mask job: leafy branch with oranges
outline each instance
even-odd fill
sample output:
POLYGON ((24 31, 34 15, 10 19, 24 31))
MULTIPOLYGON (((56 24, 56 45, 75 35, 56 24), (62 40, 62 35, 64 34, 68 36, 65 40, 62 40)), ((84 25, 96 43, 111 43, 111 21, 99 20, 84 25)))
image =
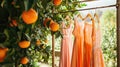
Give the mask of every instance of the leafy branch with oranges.
MULTIPOLYGON (((59 11, 64 11, 72 9, 75 9, 81 6, 81 4, 67 4, 74 1, 75 0, 52 0, 54 1, 48 0, 1 0, 0 3, 0 66, 8 65, 10 67, 16 67, 20 66, 21 67, 25 66, 30 67, 34 67, 33 64, 35 62, 43 62, 48 63, 49 57, 51 54, 51 47, 48 45, 47 41, 47 37, 49 34, 53 34, 57 37, 61 36, 60 31, 60 25, 62 21, 65 17, 66 15, 73 16, 74 13, 76 13, 77 12, 70 13, 60 14, 59 11)), ((82 5, 83 6, 85 6, 85 4, 82 5)))

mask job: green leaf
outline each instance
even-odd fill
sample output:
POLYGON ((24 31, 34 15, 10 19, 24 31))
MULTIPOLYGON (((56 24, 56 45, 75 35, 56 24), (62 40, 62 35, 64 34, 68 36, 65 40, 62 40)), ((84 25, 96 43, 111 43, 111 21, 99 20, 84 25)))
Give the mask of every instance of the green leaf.
POLYGON ((25 9, 26 11, 33 7, 33 5, 34 5, 36 1, 34 0, 24 0, 25 9))
POLYGON ((0 6, 1 4, 3 1, 4 0, 0 0, 0 6))
POLYGON ((28 2, 28 10, 33 7, 34 3, 35 5, 35 0, 28 0, 29 4, 28 2))
POLYGON ((42 0, 42 5, 45 10, 48 6, 49 7, 48 5, 50 1, 51 3, 51 0, 42 0))
POLYGON ((23 33, 22 36, 21 41, 25 40, 30 41, 31 41, 31 40, 28 34, 23 33))
POLYGON ((42 0, 42 5, 45 10, 47 6, 47 4, 48 2, 46 0, 42 0))
POLYGON ((8 38, 7 37, 4 33, 0 33, 0 43, 6 42, 4 41, 8 38))
POLYGON ((8 22, 8 18, 9 14, 7 10, 4 8, 0 7, 0 24, 7 24, 8 22))

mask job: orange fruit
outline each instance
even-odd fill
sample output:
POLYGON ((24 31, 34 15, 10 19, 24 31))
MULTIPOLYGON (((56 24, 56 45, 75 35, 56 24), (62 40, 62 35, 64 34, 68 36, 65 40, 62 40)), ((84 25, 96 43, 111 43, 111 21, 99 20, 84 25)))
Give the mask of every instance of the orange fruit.
POLYGON ((32 24, 36 22, 38 18, 38 14, 35 10, 31 8, 31 9, 27 11, 23 11, 22 16, 23 21, 27 24, 32 24))
POLYGON ((11 27, 16 26, 14 27, 18 26, 17 21, 16 20, 12 20, 12 24, 11 22, 10 25, 11 27))
POLYGON ((48 21, 52 21, 51 20, 50 18, 46 18, 43 22, 44 26, 46 26, 48 21))
POLYGON ((28 48, 30 45, 30 41, 25 41, 27 40, 23 41, 20 41, 18 45, 19 45, 20 48, 28 48))
POLYGON ((49 25, 49 26, 53 23, 55 22, 53 21, 52 19, 49 25))
POLYGON ((21 58, 21 59, 20 63, 23 64, 27 64, 29 61, 30 60, 26 57, 25 57, 21 58))
POLYGON ((39 39, 36 41, 36 45, 39 46, 41 43, 39 39))
POLYGON ((63 0, 53 0, 53 4, 56 6, 60 5, 62 1, 63 0))
POLYGON ((45 27, 49 24, 49 25, 54 22, 51 18, 46 18, 43 23, 45 27), (49 23, 48 24, 48 22, 49 22, 49 23))
POLYGON ((51 23, 50 26, 51 31, 55 32, 56 31, 59 29, 59 24, 55 22, 53 23, 51 23))
POLYGON ((0 62, 3 62, 4 60, 5 59, 0 59, 0 62))
POLYGON ((12 20, 12 24, 15 26, 17 26, 17 21, 16 20, 12 20))
POLYGON ((3 62, 5 57, 6 57, 6 54, 8 50, 8 48, 0 48, 0 62, 3 62))

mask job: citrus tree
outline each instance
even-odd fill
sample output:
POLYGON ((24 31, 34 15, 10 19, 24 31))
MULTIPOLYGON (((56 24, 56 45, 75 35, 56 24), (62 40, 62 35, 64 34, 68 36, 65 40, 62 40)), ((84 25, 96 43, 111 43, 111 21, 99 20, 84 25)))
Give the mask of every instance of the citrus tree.
POLYGON ((57 37, 61 36, 60 31, 60 26, 61 22, 65 17, 66 15, 73 16, 76 12, 69 13, 65 13, 63 14, 58 12, 74 9, 80 8, 87 5, 80 3, 82 4, 76 3, 73 4, 71 3, 79 0, 1 0, 0 3, 0 66, 11 67, 16 67, 20 66, 20 67, 24 66, 31 67, 36 67, 34 62, 43 62, 47 63, 48 60, 51 53, 51 47, 47 45, 47 38, 48 34, 56 35, 56 37, 57 37))

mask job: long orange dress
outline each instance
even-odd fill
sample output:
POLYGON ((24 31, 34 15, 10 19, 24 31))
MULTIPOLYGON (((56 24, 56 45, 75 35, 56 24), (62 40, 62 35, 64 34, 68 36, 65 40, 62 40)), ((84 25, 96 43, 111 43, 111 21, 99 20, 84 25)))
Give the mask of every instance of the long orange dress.
POLYGON ((73 51, 72 56, 71 67, 83 67, 83 52, 84 38, 84 22, 79 22, 78 17, 74 19, 74 27, 73 34, 75 38, 74 40, 73 51))
POLYGON ((63 27, 62 31, 63 39, 62 37, 61 48, 61 52, 60 56, 61 54, 60 58, 60 62, 59 65, 60 63, 59 67, 71 67, 71 63, 72 49, 73 45, 72 38, 72 25, 70 24, 71 25, 67 28, 65 24, 64 23, 63 21, 62 23, 62 27, 63 27))
MULTIPOLYGON (((93 52, 92 63, 92 67, 105 67, 104 60, 102 52, 101 45, 100 46, 101 42, 100 44, 101 40, 101 36, 100 27, 100 22, 98 22, 97 26, 94 22, 93 27, 93 52)), ((98 20, 99 20, 99 19, 98 18, 98 20)))
POLYGON ((92 53, 92 23, 88 22, 85 22, 84 35, 84 67, 91 67, 91 63, 92 53))

